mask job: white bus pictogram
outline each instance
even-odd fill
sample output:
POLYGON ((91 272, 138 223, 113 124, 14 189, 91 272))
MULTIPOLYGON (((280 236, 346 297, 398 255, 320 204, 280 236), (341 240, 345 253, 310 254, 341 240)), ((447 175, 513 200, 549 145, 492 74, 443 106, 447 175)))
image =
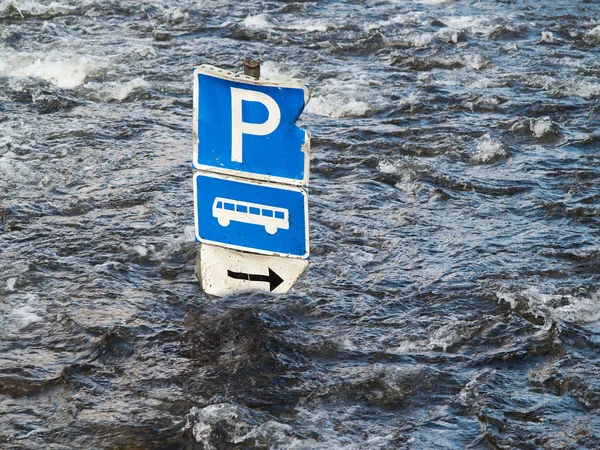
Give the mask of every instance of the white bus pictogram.
POLYGON ((289 211, 283 208, 217 197, 213 202, 212 211, 213 217, 217 218, 220 225, 226 228, 232 220, 233 221, 257 225, 264 226, 267 233, 274 234, 280 229, 289 229, 289 211))

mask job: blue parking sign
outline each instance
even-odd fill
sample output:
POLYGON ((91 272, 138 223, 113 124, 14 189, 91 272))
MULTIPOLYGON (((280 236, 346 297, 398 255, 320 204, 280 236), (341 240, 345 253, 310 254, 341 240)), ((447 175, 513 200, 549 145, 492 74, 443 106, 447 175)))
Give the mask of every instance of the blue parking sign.
POLYGON ((257 81, 250 77, 235 74, 209 66, 202 66, 194 70, 194 153, 193 166, 197 169, 259 180, 298 185, 308 185, 309 144, 310 140, 307 132, 297 126, 296 122, 309 99, 309 88, 298 80, 276 80, 262 79, 257 81))
POLYGON ((196 239, 201 242, 219 245, 229 248, 270 255, 278 255, 299 258, 308 258, 309 253, 308 238, 308 204, 306 191, 298 187, 251 181, 214 173, 198 172, 194 175, 195 225, 196 239))

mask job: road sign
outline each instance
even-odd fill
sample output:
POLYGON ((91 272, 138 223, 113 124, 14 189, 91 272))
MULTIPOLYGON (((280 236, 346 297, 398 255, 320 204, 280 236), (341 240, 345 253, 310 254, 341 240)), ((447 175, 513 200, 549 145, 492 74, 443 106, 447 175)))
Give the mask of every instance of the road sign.
MULTIPOLYGON (((307 192, 299 187, 256 181, 245 180, 215 173, 199 172, 194 174, 195 223, 196 237, 200 242, 215 244, 234 249, 249 251, 261 254, 285 256, 304 259, 309 256, 308 231, 308 209, 307 192)), ((260 272, 250 272, 256 275, 260 272)))
POLYGON ((194 70, 194 152, 193 165, 196 169, 266 181, 307 186, 309 173, 309 134, 295 124, 309 99, 309 88, 298 79, 273 79, 263 78, 259 80, 208 66, 202 66, 194 70))
POLYGON ((258 290, 279 293, 288 292, 309 264, 308 204, 306 187, 309 179, 309 134, 295 124, 309 99, 309 88, 299 79, 257 79, 208 66, 202 66, 194 70, 194 148, 193 167, 198 170, 194 175, 195 235, 200 244, 196 266, 196 274, 205 293, 222 296, 241 291, 258 290))
POLYGON ((202 243, 199 250, 195 268, 197 277, 201 281, 203 291, 210 295, 223 296, 242 291, 261 291, 277 293, 285 293, 290 290, 308 266, 309 261, 304 259, 290 258, 284 258, 277 256, 268 256, 238 251, 219 246, 202 243))

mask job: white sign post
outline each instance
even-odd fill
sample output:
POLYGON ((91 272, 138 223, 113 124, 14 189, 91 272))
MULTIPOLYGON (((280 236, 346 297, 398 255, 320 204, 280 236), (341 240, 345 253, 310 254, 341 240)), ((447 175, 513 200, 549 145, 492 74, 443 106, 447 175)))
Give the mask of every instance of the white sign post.
POLYGON ((308 180, 309 176, 309 134, 295 124, 309 99, 309 88, 299 79, 258 79, 203 65, 194 70, 194 187, 195 233, 200 246, 196 263, 196 274, 205 292, 211 295, 223 296, 242 291, 255 290, 284 293, 290 290, 309 264, 308 180))

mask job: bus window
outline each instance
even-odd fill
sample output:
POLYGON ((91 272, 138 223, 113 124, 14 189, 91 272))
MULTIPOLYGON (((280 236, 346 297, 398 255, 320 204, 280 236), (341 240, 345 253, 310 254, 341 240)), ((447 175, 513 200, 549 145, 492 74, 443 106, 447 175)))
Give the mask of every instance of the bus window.
POLYGON ((218 201, 216 207, 219 209, 223 209, 223 203, 220 201, 218 201))
POLYGON ((235 211, 235 205, 231 203, 225 203, 225 208, 223 209, 231 211, 235 211))
POLYGON ((273 217, 273 212, 272 210, 262 209, 262 216, 269 217, 273 217))
POLYGON ((243 213, 247 213, 248 211, 248 210, 247 206, 243 205, 237 205, 236 208, 237 211, 243 213))
POLYGON ((284 213, 281 211, 275 211, 274 216, 275 214, 275 218, 280 219, 284 219, 284 213))
POLYGON ((250 214, 259 215, 260 215, 260 209, 255 207, 250 207, 249 210, 250 214))

